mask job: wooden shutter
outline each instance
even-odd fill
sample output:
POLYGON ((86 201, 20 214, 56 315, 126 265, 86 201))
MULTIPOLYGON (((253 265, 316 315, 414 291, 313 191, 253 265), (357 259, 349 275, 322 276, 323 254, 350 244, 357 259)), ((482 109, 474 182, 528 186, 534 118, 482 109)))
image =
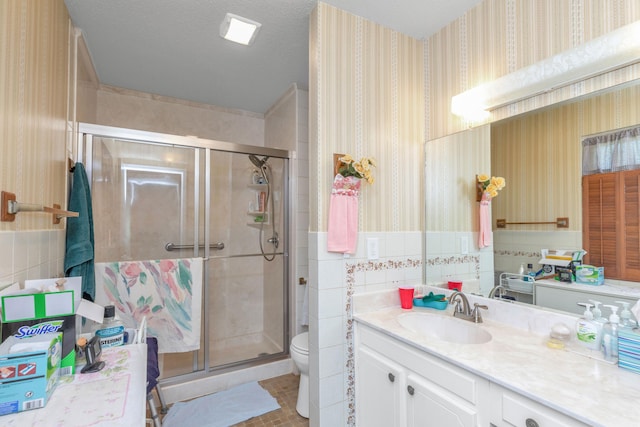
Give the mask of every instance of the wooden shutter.
POLYGON ((624 280, 631 280, 636 281, 640 280, 640 174, 640 170, 633 170, 620 173, 620 178, 622 194, 621 194, 623 214, 622 222, 623 252, 620 264, 624 280))
POLYGON ((633 281, 640 281, 640 169, 631 171, 583 176, 582 182, 583 190, 583 244, 588 253, 584 261, 588 264, 605 267, 605 278, 633 281))
POLYGON ((605 277, 617 278, 619 274, 617 265, 618 251, 617 245, 616 208, 616 173, 583 176, 583 244, 587 254, 584 261, 588 264, 605 267, 605 277))

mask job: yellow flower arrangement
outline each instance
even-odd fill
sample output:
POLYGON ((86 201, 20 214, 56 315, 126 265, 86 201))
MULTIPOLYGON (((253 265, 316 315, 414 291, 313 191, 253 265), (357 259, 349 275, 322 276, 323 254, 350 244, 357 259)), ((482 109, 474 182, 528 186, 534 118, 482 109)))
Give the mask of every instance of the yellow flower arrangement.
POLYGON ((484 174, 479 174, 477 180, 478 178, 478 183, 483 192, 488 194, 491 198, 498 197, 498 191, 502 190, 506 185, 506 180, 502 177, 490 177, 484 174))
POLYGON ((351 155, 347 154, 338 159, 342 164, 337 172, 345 177, 352 176, 357 178, 364 179, 370 184, 374 184, 374 179, 371 172, 371 167, 376 167, 376 163, 373 158, 363 157, 357 163, 351 155))

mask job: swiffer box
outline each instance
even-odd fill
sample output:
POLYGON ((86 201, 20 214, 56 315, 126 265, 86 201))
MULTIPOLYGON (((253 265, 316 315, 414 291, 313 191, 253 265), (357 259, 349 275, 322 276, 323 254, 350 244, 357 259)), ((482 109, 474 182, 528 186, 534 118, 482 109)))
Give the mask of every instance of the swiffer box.
POLYGON ((75 373, 76 310, 80 302, 81 277, 71 277, 69 278, 25 281, 25 289, 15 294, 0 296, 0 302, 2 310, 2 327, 1 336, 3 341, 11 337, 19 339, 55 332, 62 332, 61 370, 60 375, 70 375, 75 373))
POLYGON ((62 333, 49 333, 25 339, 10 337, 0 345, 0 415, 7 414, 44 407, 56 387, 59 376, 62 346, 62 333))

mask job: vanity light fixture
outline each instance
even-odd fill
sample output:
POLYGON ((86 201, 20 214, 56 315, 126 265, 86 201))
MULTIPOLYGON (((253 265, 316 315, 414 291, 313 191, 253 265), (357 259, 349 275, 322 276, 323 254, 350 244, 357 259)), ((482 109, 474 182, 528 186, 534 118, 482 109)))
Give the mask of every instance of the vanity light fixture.
POLYGON ((253 42, 262 24, 251 20, 231 13, 227 13, 220 27, 220 36, 230 41, 245 45, 251 45, 253 42))
POLYGON ((640 21, 636 21, 568 50, 489 82, 485 83, 452 97, 451 104, 452 113, 472 121, 484 120, 488 117, 489 111, 508 104, 553 90, 627 66, 640 61, 640 21))

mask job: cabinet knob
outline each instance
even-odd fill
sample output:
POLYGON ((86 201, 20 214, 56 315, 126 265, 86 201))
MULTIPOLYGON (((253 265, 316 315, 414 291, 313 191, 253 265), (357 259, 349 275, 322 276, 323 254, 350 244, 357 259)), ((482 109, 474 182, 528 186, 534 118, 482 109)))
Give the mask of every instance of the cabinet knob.
POLYGON ((395 380, 395 376, 391 373, 389 373, 388 376, 388 378, 390 382, 394 382, 395 380))
POLYGON ((411 386, 407 386, 407 390, 409 394, 409 395, 413 396, 415 392, 414 388, 411 386))
POLYGON ((539 425, 535 420, 531 418, 527 418, 525 422, 525 426, 528 427, 539 427, 539 425))

